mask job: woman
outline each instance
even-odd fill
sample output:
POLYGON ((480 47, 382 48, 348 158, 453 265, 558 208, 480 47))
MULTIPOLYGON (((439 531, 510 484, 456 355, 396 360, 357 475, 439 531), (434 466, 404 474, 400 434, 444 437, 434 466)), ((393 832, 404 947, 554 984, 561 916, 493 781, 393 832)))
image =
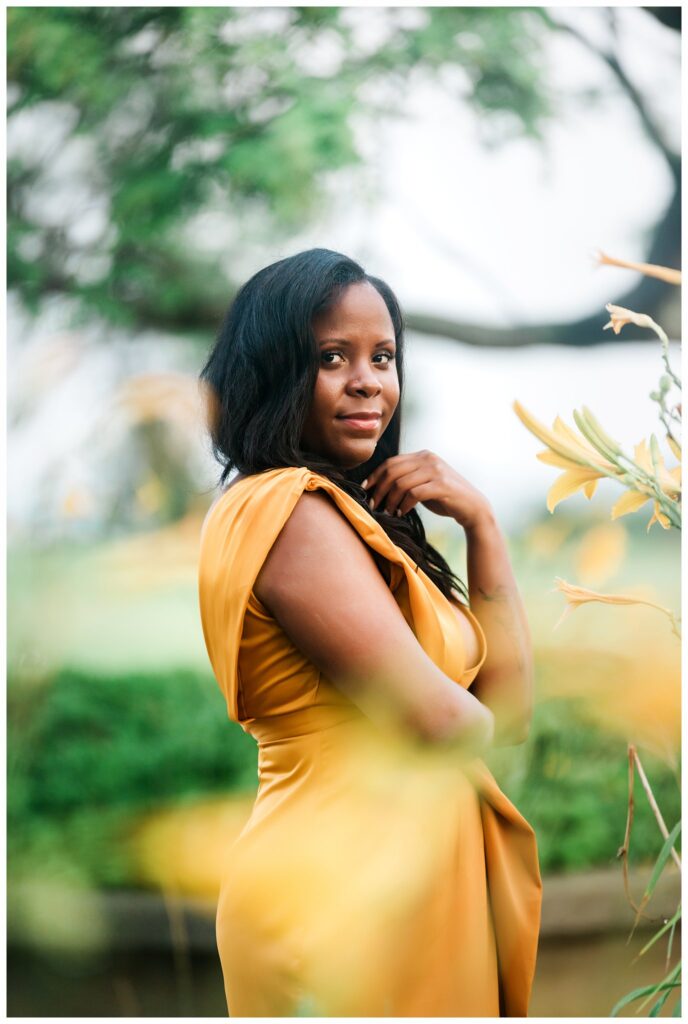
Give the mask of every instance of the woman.
POLYGON ((532 671, 528 627, 495 516, 485 496, 431 451, 400 453, 404 330, 398 302, 387 285, 338 252, 316 248, 276 262, 256 274, 239 290, 201 375, 210 395, 213 450, 223 466, 221 482, 240 471, 208 511, 201 538, 199 597, 206 647, 230 714, 258 742, 260 784, 250 820, 228 853, 215 926, 230 1016, 526 1016, 534 971, 540 918, 541 885, 534 831, 499 789, 480 757, 493 745, 525 740, 532 704, 532 671), (427 542, 417 503, 453 519, 466 530, 470 597, 441 555, 427 542))

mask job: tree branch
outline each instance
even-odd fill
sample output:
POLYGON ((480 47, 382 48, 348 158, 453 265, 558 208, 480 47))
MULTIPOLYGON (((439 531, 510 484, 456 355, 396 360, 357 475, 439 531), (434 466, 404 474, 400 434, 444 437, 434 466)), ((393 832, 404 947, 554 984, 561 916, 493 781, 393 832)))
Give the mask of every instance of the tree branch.
MULTIPOLYGON (((672 150, 664 138, 656 122, 652 117, 646 104, 638 90, 628 77, 614 53, 601 49, 574 27, 550 18, 552 27, 573 37, 605 63, 623 89, 638 115, 646 134, 662 153, 668 165, 675 182, 680 181, 680 156, 672 150)), ((612 30, 615 31, 615 26, 612 21, 612 30)))

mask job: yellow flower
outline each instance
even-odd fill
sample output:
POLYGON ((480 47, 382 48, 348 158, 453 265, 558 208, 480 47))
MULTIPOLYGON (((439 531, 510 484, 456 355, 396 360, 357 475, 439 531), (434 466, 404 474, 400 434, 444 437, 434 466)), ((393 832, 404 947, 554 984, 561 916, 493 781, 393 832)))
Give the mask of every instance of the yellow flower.
POLYGON ((596 257, 599 265, 610 265, 635 270, 645 275, 657 278, 672 284, 681 285, 681 272, 675 269, 653 264, 641 263, 623 260, 609 256, 600 250, 597 250, 596 257))
POLYGON ((660 509, 659 503, 655 500, 653 515, 649 521, 647 527, 647 532, 656 520, 665 529, 669 529, 671 524, 668 518, 660 509))
MULTIPOLYGON (((535 456, 542 461, 566 470, 554 482, 547 493, 547 508, 552 513, 558 503, 581 489, 589 500, 594 495, 599 479, 605 476, 615 477, 627 485, 628 477, 625 469, 603 457, 591 441, 599 445, 602 450, 615 456, 623 454, 618 443, 609 437, 585 405, 582 412, 574 411, 574 416, 579 427, 587 436, 578 435, 557 416, 551 430, 544 426, 515 399, 512 407, 526 427, 549 447, 535 456)), ((681 492, 681 465, 667 470, 655 438, 652 434, 651 443, 655 457, 656 469, 645 439, 635 446, 635 461, 647 474, 655 478, 661 490, 672 500, 677 500, 681 492)), ((656 494, 650 482, 639 480, 613 505, 611 513, 612 520, 637 510, 656 494)), ((670 528, 670 520, 661 510, 659 501, 655 500, 653 516, 648 524, 648 530, 656 520, 665 529, 670 528)), ((611 305, 607 307, 636 318, 634 313, 611 305)), ((673 452, 677 446, 671 445, 673 452)))
POLYGON ((622 516, 636 511, 650 499, 651 495, 643 493, 633 489, 628 489, 614 505, 611 510, 611 519, 613 520, 622 516))
MULTIPOLYGON (((643 505, 650 500, 651 496, 647 494, 642 494, 635 490, 629 490, 616 502, 611 511, 611 519, 615 519, 621 516, 638 510, 643 505)), ((669 518, 662 512, 658 500, 653 501, 653 514, 647 525, 648 532, 654 522, 658 522, 665 529, 669 529, 671 525, 669 518)))
MULTIPOLYGON (((583 437, 578 435, 557 416, 551 430, 543 425, 515 399, 512 407, 523 423, 531 432, 548 446, 551 451, 539 453, 537 457, 546 462, 566 468, 576 469, 583 466, 589 471, 588 463, 613 471, 615 467, 601 456, 599 452, 583 437)), ((605 475, 600 472, 596 476, 605 475)))
POLYGON ((567 604, 562 615, 553 628, 557 628, 569 612, 582 604, 593 601, 610 604, 620 605, 641 604, 656 608, 666 614, 671 621, 674 632, 678 634, 675 617, 670 610, 653 602, 633 596, 609 594, 604 594, 579 586, 571 584, 559 577, 555 577, 557 588, 566 596, 567 604))
POLYGON ((588 528, 578 545, 574 556, 577 575, 586 584, 599 585, 615 575, 619 570, 623 562, 627 547, 628 539, 626 530, 622 524, 603 522, 588 528))
MULTIPOLYGON (((680 463, 682 460, 682 450, 680 446, 670 434, 666 435, 667 442, 673 453, 680 463)), ((680 474, 678 478, 680 481, 680 474)))
POLYGON ((575 433, 558 415, 555 419, 551 430, 545 427, 515 399, 512 407, 526 427, 536 436, 549 446, 547 450, 537 453, 536 457, 546 463, 562 468, 566 471, 558 477, 547 493, 547 507, 551 513, 558 503, 575 492, 582 489, 588 499, 592 498, 597 486, 598 479, 617 472, 617 467, 602 456, 586 438, 575 433))
POLYGON ((605 330, 611 327, 616 335, 620 334, 621 329, 629 323, 633 323, 637 326, 647 328, 652 330, 656 330, 658 326, 647 314, 639 314, 620 306, 615 305, 611 303, 607 303, 605 307, 610 314, 611 318, 609 323, 605 324, 603 328, 605 330))
POLYGON ((634 458, 637 464, 649 474, 655 476, 662 491, 670 497, 674 498, 681 493, 681 466, 675 467, 671 470, 667 470, 662 456, 658 449, 656 458, 657 464, 657 471, 653 465, 651 455, 647 448, 647 443, 644 438, 638 445, 634 446, 634 458))
MULTIPOLYGON (((655 477, 661 490, 672 500, 676 500, 681 494, 681 465, 667 470, 661 453, 657 452, 657 472, 653 465, 647 443, 644 438, 640 443, 634 446, 634 460, 645 472, 655 477)), ((614 519, 638 510, 643 505, 652 498, 654 493, 649 484, 638 482, 634 488, 630 488, 612 507, 610 518, 614 519)), ((653 514, 648 523, 647 530, 657 521, 665 529, 670 529, 670 520, 661 510, 659 501, 655 499, 653 503, 653 514)))
POLYGON ((549 668, 542 678, 541 700, 574 700, 576 708, 589 721, 609 735, 634 744, 660 758, 674 770, 681 747, 681 644, 676 637, 667 637, 664 617, 655 615, 654 610, 639 605, 611 609, 608 615, 599 615, 595 629, 591 621, 593 616, 577 630, 571 628, 571 636, 542 651, 549 668))
POLYGON ((577 467, 569 469, 558 477, 547 493, 547 507, 549 511, 553 512, 557 504, 577 491, 582 489, 588 499, 592 498, 597 485, 597 481, 603 474, 590 469, 577 467))

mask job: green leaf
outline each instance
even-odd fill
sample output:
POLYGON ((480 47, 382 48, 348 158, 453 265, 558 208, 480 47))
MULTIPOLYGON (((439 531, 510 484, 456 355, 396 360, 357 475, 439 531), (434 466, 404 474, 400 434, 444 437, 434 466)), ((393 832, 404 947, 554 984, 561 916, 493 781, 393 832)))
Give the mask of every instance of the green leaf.
MULTIPOLYGON (((681 905, 680 903, 672 918, 667 921, 661 928, 638 953, 636 958, 644 954, 668 929, 672 928, 672 937, 676 924, 681 916, 681 905)), ((671 950, 671 942, 670 940, 668 955, 670 956, 671 950)))
MULTIPOLYGON (((675 966, 656 987, 656 993, 664 990, 667 986, 672 987, 676 987, 681 984, 680 980, 675 981, 681 970, 681 962, 680 961, 675 966)), ((639 1013, 651 998, 654 993, 649 993, 637 1009, 635 1013, 639 1013)))
POLYGON ((620 999, 614 1006, 610 1012, 610 1016, 616 1016, 619 1010, 624 1006, 637 999, 647 995, 652 995, 666 988, 672 989, 680 986, 681 982, 671 982, 657 985, 650 985, 635 989, 620 999))
POLYGON ((650 1011, 649 1016, 654 1017, 658 1016, 662 1008, 666 1002, 668 998, 671 993, 671 989, 667 989, 660 997, 654 1005, 650 1011))
POLYGON ((659 854, 643 897, 643 902, 647 902, 652 894, 664 867, 670 855, 677 838, 681 830, 681 821, 679 820, 667 837, 659 854))

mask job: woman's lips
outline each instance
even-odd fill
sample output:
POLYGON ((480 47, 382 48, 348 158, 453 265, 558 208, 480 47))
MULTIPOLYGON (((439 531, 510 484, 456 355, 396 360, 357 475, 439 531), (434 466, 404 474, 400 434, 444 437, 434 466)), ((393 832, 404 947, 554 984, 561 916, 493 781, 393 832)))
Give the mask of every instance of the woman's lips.
POLYGON ((363 418, 352 417, 336 417, 349 426, 354 430, 364 432, 376 432, 380 424, 381 416, 363 418))

